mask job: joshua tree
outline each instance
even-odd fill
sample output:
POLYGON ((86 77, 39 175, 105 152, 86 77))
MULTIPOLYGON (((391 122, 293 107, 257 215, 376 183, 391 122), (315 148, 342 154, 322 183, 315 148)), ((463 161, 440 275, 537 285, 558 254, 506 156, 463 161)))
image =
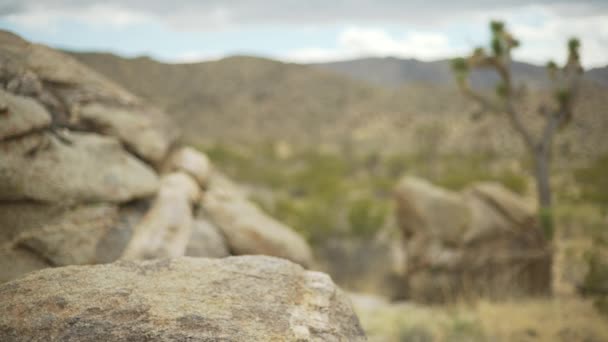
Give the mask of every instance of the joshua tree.
POLYGON ((547 70, 553 93, 554 102, 539 107, 538 111, 544 118, 544 126, 538 134, 525 123, 521 112, 515 105, 521 98, 520 93, 513 83, 511 69, 511 51, 519 46, 519 42, 506 30, 502 22, 493 21, 490 25, 492 36, 490 52, 480 48, 475 49, 470 57, 462 58, 457 58, 452 61, 452 68, 458 85, 463 94, 478 103, 484 111, 488 111, 506 115, 512 127, 522 139, 534 162, 534 170, 538 199, 540 222, 547 238, 551 238, 553 233, 552 199, 549 179, 553 137, 556 132, 570 122, 573 114, 573 106, 576 99, 583 70, 581 66, 579 52, 580 44, 578 40, 573 38, 568 41, 568 59, 564 66, 560 68, 555 62, 547 62, 547 70), (469 77, 472 69, 495 69, 500 79, 493 95, 477 91, 470 86, 469 77))

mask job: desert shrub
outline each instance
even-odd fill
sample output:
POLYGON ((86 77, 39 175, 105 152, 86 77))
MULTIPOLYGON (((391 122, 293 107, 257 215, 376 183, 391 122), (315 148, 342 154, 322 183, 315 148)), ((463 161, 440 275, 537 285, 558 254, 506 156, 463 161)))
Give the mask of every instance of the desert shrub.
POLYGON ((594 239, 594 243, 592 249, 587 253, 588 269, 587 275, 585 277, 581 289, 582 294, 590 296, 594 298, 594 303, 599 312, 608 315, 608 258, 605 257, 608 255, 608 238, 605 231, 601 234, 597 234, 594 239))
POLYGON ((361 198, 351 201, 348 207, 348 220, 351 232, 358 236, 369 236, 376 232, 379 228, 383 226, 385 219, 389 213, 387 202, 371 198, 361 198))
POLYGON ((431 180, 450 189, 460 190, 473 182, 484 180, 498 181, 516 192, 522 192, 526 183, 524 178, 512 172, 490 172, 488 166, 493 156, 481 155, 452 155, 439 157, 430 165, 423 156, 409 155, 358 154, 354 153, 346 155, 324 152, 311 148, 291 150, 289 158, 282 158, 276 152, 276 143, 261 143, 257 145, 237 146, 217 144, 203 149, 218 168, 239 182, 252 185, 253 197, 264 211, 293 227, 308 239, 313 245, 332 236, 348 234, 357 237, 368 237, 379 231, 390 213, 391 194, 396 183, 404 173, 415 173, 423 177, 429 177, 429 169, 436 169, 431 180), (256 191, 260 192, 257 198, 256 191))
POLYGON ((458 342, 478 342, 487 341, 484 333, 482 328, 478 322, 469 319, 465 319, 460 317, 455 317, 451 322, 446 328, 444 339, 445 341, 458 342))
POLYGON ((486 156, 447 156, 441 163, 441 172, 432 180, 438 185, 453 190, 461 190, 472 183, 482 181, 492 181, 500 183, 512 191, 519 194, 525 193, 527 186, 527 181, 524 176, 509 170, 492 171, 489 166, 492 161, 486 156))
POLYGON ((335 212, 336 208, 328 205, 324 202, 314 197, 302 199, 281 198, 275 202, 275 209, 270 212, 273 216, 289 225, 298 231, 311 243, 315 244, 327 238, 335 233, 337 225, 335 212))
POLYGON ((344 195, 344 181, 347 176, 348 167, 345 161, 338 156, 318 154, 307 152, 300 159, 302 166, 289 176, 289 185, 304 193, 305 195, 312 194, 330 201, 334 200, 344 195))
POLYGON ((415 325, 413 326, 403 326, 399 331, 399 342, 431 342, 435 341, 432 333, 424 327, 415 325))
POLYGON ((384 165, 386 169, 387 176, 390 178, 398 178, 404 174, 408 169, 408 168, 412 161, 403 155, 398 154, 394 154, 388 156, 384 162, 384 165))
POLYGON ((608 212, 608 177, 605 176, 608 174, 608 155, 606 155, 597 159, 588 166, 586 167, 575 170, 574 175, 581 188, 581 200, 594 203, 598 205, 606 212, 608 212))

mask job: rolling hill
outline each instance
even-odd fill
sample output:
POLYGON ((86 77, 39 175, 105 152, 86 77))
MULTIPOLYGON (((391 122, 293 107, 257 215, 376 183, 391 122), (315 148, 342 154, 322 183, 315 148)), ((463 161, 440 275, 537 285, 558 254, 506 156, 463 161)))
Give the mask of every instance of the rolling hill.
MULTIPOLYGON (((425 62, 414 59, 402 59, 391 57, 384 58, 366 58, 344 61, 313 64, 324 69, 334 71, 358 80, 370 82, 377 85, 395 87, 411 84, 423 83, 428 85, 443 86, 453 85, 453 76, 450 69, 450 60, 444 60, 425 62)), ((519 62, 513 62, 512 69, 515 80, 534 87, 543 87, 547 85, 547 80, 545 68, 540 66, 519 62)), ((586 79, 608 87, 608 66, 605 67, 587 70, 585 74, 586 79)), ((491 71, 479 71, 474 73, 472 81, 475 86, 490 86, 498 80, 497 75, 491 71)))
MULTIPOLYGON (((349 77, 324 65, 299 65, 252 57, 236 56, 216 61, 185 64, 164 64, 146 57, 128 59, 105 53, 71 53, 75 58, 138 95, 162 107, 173 116, 184 131, 184 139, 195 144, 225 143, 242 144, 283 141, 299 146, 330 146, 364 151, 405 153, 426 151, 431 145, 433 153, 494 153, 520 155, 522 147, 502 117, 487 116, 480 120, 470 120, 477 107, 461 97, 457 90, 449 84, 445 62, 429 63, 410 61, 404 64, 390 58, 387 65, 374 60, 354 62, 359 69, 378 76, 378 84, 384 75, 393 75, 392 68, 400 66, 411 80, 400 86, 397 73, 387 87, 349 77)), ((579 113, 573 125, 558 137, 557 146, 561 154, 572 157, 604 154, 608 148, 604 143, 608 125, 606 89, 592 82, 586 82, 578 108, 579 113)), ((535 111, 539 99, 548 96, 539 90, 531 92, 524 104, 530 125, 537 126, 541 121, 535 111)), ((534 81, 540 68, 518 63, 519 72, 534 81)))

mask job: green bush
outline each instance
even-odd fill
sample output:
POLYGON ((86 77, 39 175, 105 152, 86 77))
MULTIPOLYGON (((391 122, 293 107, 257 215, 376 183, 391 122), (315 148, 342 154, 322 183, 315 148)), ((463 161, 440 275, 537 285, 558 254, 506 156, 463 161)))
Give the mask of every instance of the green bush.
POLYGON ((349 205, 348 218, 351 232, 358 236, 368 236, 372 235, 382 227, 386 218, 389 213, 388 207, 384 201, 376 200, 369 198, 354 199, 349 205))
POLYGON ((467 160, 463 158, 460 162, 446 162, 442 171, 433 181, 438 185, 453 190, 461 190, 472 183, 482 181, 490 181, 497 182, 514 192, 520 194, 524 194, 527 188, 527 181, 524 176, 508 170, 503 170, 499 172, 491 172, 486 164, 480 160, 476 159, 467 160))
POLYGON ((608 211, 608 177, 605 176, 608 175, 608 154, 596 160, 586 167, 575 170, 574 174, 577 181, 581 187, 581 200, 584 201, 592 202, 600 206, 604 211, 608 211))
POLYGON ((342 234, 365 237, 371 236, 383 226, 387 217, 392 214, 389 209, 395 184, 404 173, 415 173, 450 189, 459 190, 474 182, 482 180, 500 182, 510 189, 520 193, 524 192, 526 184, 525 177, 506 171, 494 173, 490 172, 488 166, 494 157, 487 155, 453 155, 443 156, 430 160, 423 155, 411 155, 351 154, 346 157, 337 153, 325 153, 315 149, 294 149, 288 159, 278 156, 273 142, 247 146, 237 146, 217 144, 203 149, 218 168, 239 182, 248 184, 262 191, 257 201, 266 212, 293 227, 314 244, 331 236, 342 234))
POLYGON ((431 342, 435 341, 432 333, 426 328, 422 326, 403 326, 399 331, 399 342, 431 342))
POLYGON ((485 335, 481 326, 477 322, 467 319, 456 317, 451 323, 451 324, 447 329, 445 337, 445 341, 462 342, 478 342, 487 341, 485 335))
POLYGON ((606 257, 608 254, 608 238, 605 230, 594 236, 594 243, 592 248, 587 255, 588 266, 589 268, 586 276, 585 276, 581 290, 584 295, 588 295, 594 297, 594 303, 599 312, 608 315, 608 261, 606 257))

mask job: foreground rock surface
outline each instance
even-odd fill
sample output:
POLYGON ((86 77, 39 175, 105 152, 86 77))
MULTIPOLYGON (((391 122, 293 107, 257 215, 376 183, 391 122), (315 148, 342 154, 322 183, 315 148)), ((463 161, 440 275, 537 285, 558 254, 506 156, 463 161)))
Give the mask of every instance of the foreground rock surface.
POLYGON ((5 341, 274 341, 362 341, 367 340, 349 301, 326 274, 307 271, 288 261, 270 257, 248 256, 220 259, 206 259, 186 258, 140 262, 120 262, 108 265, 88 266, 74 266, 40 271, 0 286, 0 340, 5 341))

